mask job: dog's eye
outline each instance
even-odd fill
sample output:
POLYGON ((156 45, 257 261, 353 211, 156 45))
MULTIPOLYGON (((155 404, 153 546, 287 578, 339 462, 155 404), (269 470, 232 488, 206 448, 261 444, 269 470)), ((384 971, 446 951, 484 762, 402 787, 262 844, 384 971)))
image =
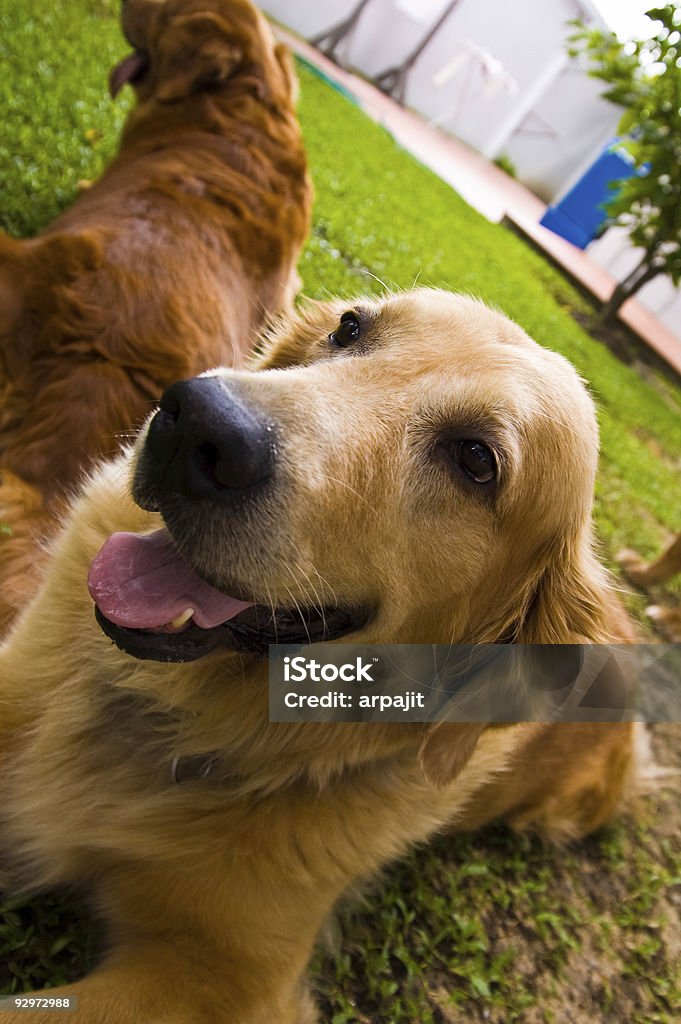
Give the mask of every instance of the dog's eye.
POLYGON ((478 484, 489 484, 497 478, 497 465, 495 457, 491 449, 481 442, 469 439, 444 442, 440 445, 449 463, 458 467, 473 481, 478 484))
POLYGON ((329 341, 338 348, 345 348, 353 344, 359 339, 361 332, 361 325, 360 320, 356 313, 352 312, 346 312, 341 316, 339 325, 335 331, 329 335, 329 341))
POLYGON ((493 453, 485 444, 472 440, 456 441, 455 448, 455 459, 468 476, 477 483, 483 484, 491 482, 496 476, 496 463, 493 453))

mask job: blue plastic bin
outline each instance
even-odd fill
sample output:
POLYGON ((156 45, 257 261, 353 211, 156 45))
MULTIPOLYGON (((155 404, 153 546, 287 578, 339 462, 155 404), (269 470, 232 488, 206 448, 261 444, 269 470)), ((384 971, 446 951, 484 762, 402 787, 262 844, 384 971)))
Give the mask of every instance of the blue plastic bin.
POLYGON ((571 190, 555 205, 548 208, 540 223, 583 250, 598 235, 606 219, 604 204, 615 194, 609 183, 631 177, 637 172, 633 163, 626 153, 614 149, 612 142, 571 190))

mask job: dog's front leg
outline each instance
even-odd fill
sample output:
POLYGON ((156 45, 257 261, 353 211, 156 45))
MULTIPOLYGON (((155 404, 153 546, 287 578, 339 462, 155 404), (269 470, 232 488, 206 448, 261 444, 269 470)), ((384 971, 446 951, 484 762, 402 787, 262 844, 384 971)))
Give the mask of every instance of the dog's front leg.
POLYGON ((130 944, 127 948, 114 951, 104 964, 83 980, 69 985, 11 998, 69 1000, 72 1008, 62 1010, 18 1009, 0 1010, 0 1024, 276 1024, 315 1024, 317 1017, 312 1001, 305 989, 298 986, 276 998, 267 997, 268 980, 261 970, 262 991, 258 999, 243 990, 240 967, 225 960, 216 960, 205 947, 197 946, 191 956, 175 946, 170 936, 166 942, 130 944))
POLYGON ((63 987, 24 994, 25 1001, 46 999, 68 1001, 70 1006, 62 1011, 27 1008, 0 1012, 0 1024, 53 1024, 62 1020, 64 1024, 176 1024, 228 1020, 221 1016, 217 1007, 207 1005, 200 978, 193 977, 189 964, 172 955, 172 950, 146 944, 115 952, 108 961, 83 980, 63 987))

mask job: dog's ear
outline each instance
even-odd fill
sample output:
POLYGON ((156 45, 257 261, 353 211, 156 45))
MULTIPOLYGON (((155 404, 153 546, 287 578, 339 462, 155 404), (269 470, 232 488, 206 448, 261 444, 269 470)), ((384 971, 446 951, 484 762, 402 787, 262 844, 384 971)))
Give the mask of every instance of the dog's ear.
POLYGON ((156 75, 158 83, 155 96, 162 103, 178 102, 198 90, 216 88, 228 80, 244 57, 242 51, 230 37, 229 27, 223 19, 211 13, 200 13, 174 18, 162 37, 156 62, 156 75))
POLYGON ((472 756, 481 734, 488 727, 486 722, 449 722, 443 721, 428 726, 421 744, 418 756, 419 765, 427 782, 437 788, 441 788, 453 781, 460 773, 472 756))
POLYGON ((291 316, 285 312, 273 318, 262 342, 260 350, 253 361, 253 369, 279 369, 305 365, 311 361, 319 351, 319 343, 333 328, 348 304, 343 300, 334 302, 315 300, 306 296, 291 316))
POLYGON ((518 643, 555 644, 630 642, 635 639, 631 625, 616 597, 614 587, 607 573, 594 554, 590 528, 585 530, 572 542, 562 542, 553 552, 547 565, 526 594, 522 611, 514 628, 513 641, 518 643))
POLYGON ((283 77, 285 90, 285 94, 289 102, 293 105, 297 104, 299 93, 299 81, 296 72, 292 53, 289 47, 285 44, 281 43, 276 43, 274 50, 275 58, 283 77))

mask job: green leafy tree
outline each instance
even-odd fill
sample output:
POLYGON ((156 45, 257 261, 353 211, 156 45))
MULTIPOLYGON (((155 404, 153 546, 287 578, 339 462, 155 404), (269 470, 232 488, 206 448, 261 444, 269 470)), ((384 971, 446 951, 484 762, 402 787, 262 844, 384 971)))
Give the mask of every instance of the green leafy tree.
POLYGON ((654 23, 654 35, 649 39, 621 43, 614 33, 592 28, 576 21, 577 31, 569 38, 571 56, 583 54, 592 62, 591 75, 607 83, 603 97, 625 108, 617 130, 623 138, 620 145, 633 159, 637 174, 616 184, 616 190, 606 207, 610 223, 627 227, 632 244, 644 250, 639 264, 616 288, 604 311, 605 319, 614 319, 622 304, 649 282, 660 275, 668 275, 677 287, 681 279, 681 4, 670 3, 645 12, 654 23))

